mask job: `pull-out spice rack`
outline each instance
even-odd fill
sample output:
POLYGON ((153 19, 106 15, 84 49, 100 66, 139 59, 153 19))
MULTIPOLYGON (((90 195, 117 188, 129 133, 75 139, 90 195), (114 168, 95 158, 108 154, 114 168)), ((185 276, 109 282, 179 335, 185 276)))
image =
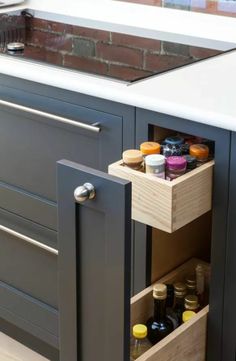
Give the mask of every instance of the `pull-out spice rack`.
POLYGON ((123 165, 123 160, 114 163, 109 166, 109 173, 132 182, 132 219, 167 232, 171 233, 182 227, 212 209, 212 186, 214 161, 210 161, 172 181, 168 181, 130 168, 123 165))

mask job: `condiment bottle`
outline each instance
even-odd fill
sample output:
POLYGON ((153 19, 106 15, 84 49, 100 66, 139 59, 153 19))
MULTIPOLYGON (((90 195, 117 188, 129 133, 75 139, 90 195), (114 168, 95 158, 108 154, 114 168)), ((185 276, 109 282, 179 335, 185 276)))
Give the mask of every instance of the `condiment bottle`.
POLYGON ((133 339, 131 343, 130 354, 130 359, 131 361, 135 360, 148 350, 150 347, 151 349, 151 345, 147 338, 147 328, 145 325, 141 324, 138 324, 133 327, 133 339))
POLYGON ((162 155, 158 154, 154 154, 152 155, 147 155, 145 158, 145 169, 147 174, 150 174, 157 177, 165 179, 165 157, 162 155))
POLYGON ((182 319, 183 323, 187 322, 193 317, 196 315, 196 312, 192 311, 184 311, 182 317, 182 319))
POLYGON ((166 179, 172 181, 172 180, 177 178, 185 173, 186 171, 187 162, 185 158, 184 157, 176 156, 171 156, 166 159, 166 179))
POLYGON ((178 282, 174 284, 174 296, 175 294, 174 303, 174 311, 177 316, 178 320, 178 324, 179 326, 182 322, 182 313, 183 313, 185 309, 184 305, 184 301, 187 293, 186 285, 185 284, 181 282, 178 282))
POLYGON ((186 158, 187 163, 186 172, 188 172, 196 168, 197 166, 197 161, 196 157, 194 157, 190 155, 184 155, 185 160, 186 158))
POLYGON ((189 151, 191 156, 192 156, 196 157, 197 160, 197 164, 200 165, 208 161, 209 155, 209 148, 207 145, 201 144, 193 144, 192 146, 191 144, 189 151))
POLYGON ((143 157, 141 151, 135 149, 131 149, 123 152, 123 156, 122 154, 124 164, 129 167, 136 170, 141 170, 143 163, 143 157))
POLYGON ((187 311, 191 311, 198 312, 199 308, 199 306, 198 297, 195 295, 187 295, 185 298, 184 307, 185 305, 185 310, 187 311))
POLYGON ((189 275, 186 279, 187 294, 190 295, 196 295, 196 279, 195 275, 189 275))
POLYGON ((200 306, 202 306, 203 308, 205 301, 204 297, 205 295, 205 275, 204 268, 202 264, 198 264, 196 268, 196 293, 198 297, 200 306))
POLYGON ((143 142, 140 146, 140 150, 142 153, 143 157, 144 157, 151 154, 160 154, 161 149, 161 145, 159 143, 155 142, 143 142))
POLYGON ((173 325, 174 329, 176 329, 179 325, 179 321, 177 315, 174 311, 173 309, 174 301, 174 286, 171 284, 166 284, 167 288, 167 292, 166 309, 167 317, 170 319, 173 325))
POLYGON ((154 309, 154 316, 150 318, 147 322, 148 334, 148 338, 150 342, 154 345, 165 337, 173 331, 173 325, 171 321, 167 318, 166 311, 167 288, 165 284, 157 284, 153 286, 154 309))

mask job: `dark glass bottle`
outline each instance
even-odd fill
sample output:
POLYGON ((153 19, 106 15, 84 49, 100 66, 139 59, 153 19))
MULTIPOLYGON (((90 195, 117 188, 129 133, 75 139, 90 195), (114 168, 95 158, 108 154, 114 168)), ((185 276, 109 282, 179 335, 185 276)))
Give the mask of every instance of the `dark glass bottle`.
POLYGON ((175 296, 174 303, 174 311, 177 316, 178 322, 178 326, 182 324, 182 315, 185 310, 184 304, 184 300, 187 292, 187 289, 185 284, 181 282, 179 282, 174 284, 174 292, 175 296))
POLYGON ((194 275, 189 275, 189 276, 186 280, 187 294, 190 295, 196 295, 196 276, 194 275))
POLYGON ((167 288, 167 293, 166 308, 166 312, 167 316, 171 321, 173 324, 174 329, 176 329, 179 325, 178 318, 176 314, 173 309, 174 303, 174 286, 171 284, 166 284, 167 288))
POLYGON ((154 345, 165 337, 172 332, 174 328, 172 322, 168 318, 166 314, 167 285, 163 284, 157 284, 153 286, 154 309, 154 316, 150 318, 147 322, 148 334, 148 338, 150 342, 154 345))

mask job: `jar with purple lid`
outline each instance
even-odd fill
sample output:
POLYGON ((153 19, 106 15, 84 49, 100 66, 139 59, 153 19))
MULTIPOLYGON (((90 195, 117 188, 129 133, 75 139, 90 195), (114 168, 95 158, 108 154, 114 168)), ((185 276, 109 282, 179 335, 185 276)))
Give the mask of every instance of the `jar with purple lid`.
POLYGON ((187 162, 185 158, 180 156, 171 156, 166 159, 166 179, 170 181, 177 178, 182 175, 185 174, 186 170, 187 162))

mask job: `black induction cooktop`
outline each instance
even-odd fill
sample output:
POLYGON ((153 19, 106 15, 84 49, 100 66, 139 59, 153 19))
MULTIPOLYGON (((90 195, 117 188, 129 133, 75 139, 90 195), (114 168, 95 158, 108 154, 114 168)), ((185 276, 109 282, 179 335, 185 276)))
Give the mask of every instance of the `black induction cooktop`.
POLYGON ((30 11, 22 11, 20 12, 11 12, 0 15, 0 54, 4 54, 4 56, 15 57, 75 70, 86 73, 93 74, 126 82, 132 82, 158 74, 214 56, 221 54, 222 52, 215 50, 190 46, 182 44, 144 38, 106 31, 78 26, 56 21, 48 20, 40 12, 40 16, 35 15, 30 11))

